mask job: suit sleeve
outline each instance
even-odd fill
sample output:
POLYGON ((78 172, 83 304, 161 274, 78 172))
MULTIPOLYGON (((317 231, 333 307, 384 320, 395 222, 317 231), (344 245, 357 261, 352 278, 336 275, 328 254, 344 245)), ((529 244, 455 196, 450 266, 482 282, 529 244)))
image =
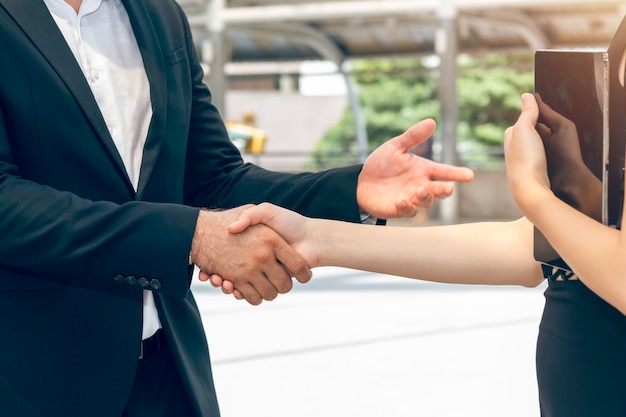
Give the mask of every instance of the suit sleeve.
POLYGON ((175 204, 131 202, 121 204, 105 201, 94 202, 67 191, 63 191, 22 178, 19 170, 13 159, 3 113, 0 108, 0 268, 0 289, 26 289, 43 285, 47 282, 75 283, 82 286, 106 289, 108 285, 115 285, 116 276, 143 278, 162 284, 158 290, 183 297, 188 289, 188 255, 197 216, 198 209, 175 204))

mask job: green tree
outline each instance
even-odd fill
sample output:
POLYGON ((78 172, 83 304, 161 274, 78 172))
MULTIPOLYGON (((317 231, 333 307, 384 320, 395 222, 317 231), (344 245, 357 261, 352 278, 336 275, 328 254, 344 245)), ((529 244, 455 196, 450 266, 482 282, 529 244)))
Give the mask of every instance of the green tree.
MULTIPOLYGON (((515 121, 520 109, 519 95, 525 91, 531 91, 533 86, 532 56, 513 57, 494 55, 480 59, 465 57, 459 59, 459 74, 457 85, 460 115, 458 130, 458 143, 464 160, 469 163, 483 163, 500 158, 504 130, 515 121), (495 148, 496 152, 490 155, 488 150, 495 148)), ((438 80, 438 70, 428 66, 420 59, 383 59, 356 62, 352 71, 359 90, 359 97, 365 117, 370 151, 384 141, 401 133, 414 123, 425 118, 439 119, 438 80)), ((312 161, 313 168, 325 168, 353 163, 357 160, 358 151, 352 111, 347 107, 341 120, 327 131, 315 148, 312 161)))
POLYGON ((463 158, 470 163, 486 163, 490 161, 500 162, 503 156, 502 147, 505 129, 516 121, 521 109, 520 95, 524 92, 533 90, 534 83, 532 67, 532 56, 512 57, 500 55, 493 55, 480 60, 467 58, 459 62, 460 74, 458 80, 459 117, 458 142, 464 151, 463 158))

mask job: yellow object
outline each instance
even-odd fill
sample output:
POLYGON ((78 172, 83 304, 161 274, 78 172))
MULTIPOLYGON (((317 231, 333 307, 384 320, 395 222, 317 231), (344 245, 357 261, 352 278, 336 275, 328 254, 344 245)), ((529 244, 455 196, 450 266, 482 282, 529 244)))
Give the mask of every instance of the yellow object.
POLYGON ((263 152, 266 139, 266 134, 261 130, 253 126, 252 126, 238 122, 231 121, 227 121, 226 125, 230 139, 237 145, 240 144, 243 146, 238 146, 242 151, 254 154, 260 154, 263 152))

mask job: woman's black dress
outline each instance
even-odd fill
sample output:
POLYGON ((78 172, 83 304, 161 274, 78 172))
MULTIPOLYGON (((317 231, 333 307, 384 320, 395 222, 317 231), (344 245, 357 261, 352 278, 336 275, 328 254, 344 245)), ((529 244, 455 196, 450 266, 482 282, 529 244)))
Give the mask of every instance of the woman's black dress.
POLYGON ((561 274, 548 277, 549 285, 545 293, 546 302, 541 322, 537 346, 536 362, 541 412, 541 417, 626 417, 626 317, 592 292, 578 279, 568 279, 561 274))

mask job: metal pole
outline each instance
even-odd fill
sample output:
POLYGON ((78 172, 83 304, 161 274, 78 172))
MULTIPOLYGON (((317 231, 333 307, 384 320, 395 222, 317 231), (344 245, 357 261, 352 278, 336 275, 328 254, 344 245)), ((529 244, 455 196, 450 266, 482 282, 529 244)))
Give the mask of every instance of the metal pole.
MULTIPOLYGON (((457 81, 457 15, 455 7, 450 0, 443 0, 438 11, 440 22, 435 41, 435 47, 440 59, 439 99, 441 108, 440 113, 440 130, 442 145, 442 163, 457 165, 459 160, 456 149, 457 141, 457 128, 459 116, 456 85, 457 81)), ((458 189, 453 195, 439 202, 440 219, 443 224, 455 224, 458 220, 458 189)))
POLYGON ((224 68, 226 61, 225 26, 222 15, 224 8, 224 0, 209 0, 207 4, 206 23, 206 28, 208 33, 207 38, 202 45, 202 59, 208 66, 208 85, 211 91, 213 103, 217 108, 225 118, 225 96, 227 89, 227 79, 224 68))
POLYGON ((354 124, 356 133, 357 145, 359 152, 359 160, 363 164, 369 155, 369 144, 365 116, 361 105, 357 86, 352 76, 350 71, 346 71, 342 63, 339 64, 339 69, 345 80, 347 90, 347 94, 351 107, 354 120, 354 124))

